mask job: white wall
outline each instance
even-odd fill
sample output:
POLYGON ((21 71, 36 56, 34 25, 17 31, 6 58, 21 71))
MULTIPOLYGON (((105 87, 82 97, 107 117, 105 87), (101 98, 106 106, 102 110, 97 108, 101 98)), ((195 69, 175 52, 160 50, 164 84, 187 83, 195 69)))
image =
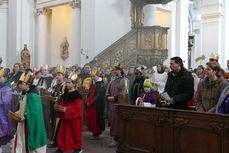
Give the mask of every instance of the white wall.
POLYGON ((55 66, 58 64, 68 66, 72 65, 71 64, 72 42, 72 14, 73 16, 72 8, 68 5, 61 5, 63 6, 59 6, 51 8, 52 10, 52 17, 50 18, 51 22, 49 24, 50 27, 46 27, 51 31, 47 33, 50 36, 47 36, 50 40, 47 41, 51 43, 47 43, 47 49, 49 49, 51 50, 47 50, 47 55, 49 56, 47 59, 47 64, 49 64, 51 66, 55 66), (69 57, 65 60, 64 61, 61 57, 61 53, 60 46, 63 41, 66 36, 69 44, 69 57))
POLYGON ((89 57, 87 60, 85 55, 81 55, 81 58, 80 63, 82 67, 85 63, 87 63, 93 59, 95 50, 95 0, 91 1, 92 0, 85 0, 81 1, 81 47, 84 51, 84 53, 87 53, 89 57))
POLYGON ((198 56, 204 55, 206 56, 206 60, 195 63, 195 61, 193 61, 196 68, 199 64, 203 64, 205 67, 205 63, 209 61, 210 54, 213 53, 218 53, 219 55, 219 62, 221 66, 221 67, 225 68, 226 66, 226 61, 229 57, 228 48, 228 34, 229 29, 228 25, 229 21, 228 16, 228 12, 229 4, 227 0, 213 0, 209 1, 205 0, 201 0, 197 3, 195 12, 196 16, 197 19, 197 15, 201 16, 198 21, 194 20, 195 26, 195 28, 197 32, 195 40, 195 46, 194 53, 196 56, 195 58, 200 57, 198 56))
POLYGON ((166 11, 161 9, 157 9, 156 20, 156 25, 159 25, 163 27, 169 27, 167 38, 167 43, 168 53, 168 57, 171 57, 171 31, 175 29, 173 29, 174 27, 172 25, 172 13, 170 11, 166 11))
POLYGON ((176 18, 177 20, 176 11, 176 2, 173 1, 165 5, 163 5, 159 4, 155 5, 156 9, 160 11, 162 11, 157 14, 156 15, 156 25, 160 25, 162 26, 169 27, 167 38, 168 55, 168 59, 166 60, 164 64, 169 67, 169 62, 171 57, 178 56, 176 53, 176 43, 178 40, 177 41, 176 28, 176 18))
POLYGON ((95 54, 93 55, 96 55, 102 51, 106 48, 119 39, 124 35, 131 30, 130 9, 130 4, 129 0, 122 0, 120 3, 120 0, 98 0, 97 2, 96 0, 95 21, 95 54))
POLYGON ((33 5, 34 7, 34 2, 30 0, 17 1, 13 0, 8 0, 8 18, 7 23, 8 21, 7 37, 8 35, 7 42, 7 66, 11 68, 15 62, 21 62, 20 53, 20 51, 24 48, 24 44, 27 44, 29 50, 31 55, 31 66, 33 66, 34 58, 34 10, 33 5))
POLYGON ((6 66, 7 50, 7 3, 2 3, 4 4, 0 4, 0 23, 1 21, 0 26, 0 57, 2 57, 3 61, 2 65, 0 66, 4 67, 6 66))
POLYGON ((121 2, 118 0, 98 0, 94 1, 88 0, 83 0, 81 6, 81 47, 88 55, 90 59, 85 59, 85 55, 81 55, 81 66, 90 61, 98 54, 119 39, 124 35, 131 30, 130 9, 130 4, 129 0, 122 0, 121 2))

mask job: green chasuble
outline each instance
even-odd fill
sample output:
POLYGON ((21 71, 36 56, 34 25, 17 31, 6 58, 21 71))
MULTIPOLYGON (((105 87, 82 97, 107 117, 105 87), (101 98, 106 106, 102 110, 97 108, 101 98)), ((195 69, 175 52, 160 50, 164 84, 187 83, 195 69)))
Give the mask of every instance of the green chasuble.
POLYGON ((37 93, 33 93, 29 92, 31 93, 27 93, 26 105, 27 115, 28 133, 28 146, 29 150, 34 150, 47 144, 47 137, 46 132, 43 115, 41 99, 37 93))

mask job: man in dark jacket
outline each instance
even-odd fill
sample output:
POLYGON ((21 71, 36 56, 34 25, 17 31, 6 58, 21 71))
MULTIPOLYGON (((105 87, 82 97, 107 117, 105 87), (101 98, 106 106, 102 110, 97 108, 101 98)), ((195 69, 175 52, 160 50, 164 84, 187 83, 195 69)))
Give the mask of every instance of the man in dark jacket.
POLYGON ((188 109, 188 101, 193 98, 194 92, 194 83, 193 78, 191 74, 188 70, 183 67, 183 63, 181 58, 179 57, 173 57, 172 59, 171 57, 170 64, 171 71, 168 75, 168 78, 166 84, 164 93, 165 92, 167 92, 170 97, 171 98, 167 101, 171 104, 167 106, 169 107, 167 108, 182 109, 188 109))

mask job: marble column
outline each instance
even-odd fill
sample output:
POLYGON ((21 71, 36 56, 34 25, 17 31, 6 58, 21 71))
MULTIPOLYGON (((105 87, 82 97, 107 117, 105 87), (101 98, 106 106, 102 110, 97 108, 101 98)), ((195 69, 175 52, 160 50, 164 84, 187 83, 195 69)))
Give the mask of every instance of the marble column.
POLYGON ((80 65, 81 61, 81 55, 80 51, 81 47, 81 0, 74 0, 68 4, 73 8, 73 14, 72 31, 72 49, 71 64, 73 65, 77 64, 80 65))
POLYGON ((47 50, 46 44, 47 40, 46 31, 47 30, 46 23, 46 15, 49 10, 44 8, 42 9, 37 9, 35 14, 36 16, 36 26, 37 24, 36 33, 36 55, 35 53, 36 60, 35 58, 36 64, 34 64, 38 67, 39 67, 47 63, 48 56, 47 58, 46 54, 47 50))
POLYGON ((183 60, 184 67, 188 68, 188 39, 189 25, 188 21, 189 5, 189 1, 187 0, 177 0, 176 5, 176 45, 175 56, 180 56, 183 60))
POLYGON ((225 48, 225 44, 228 40, 225 41, 225 21, 224 10, 223 6, 226 4, 221 0, 216 0, 209 2, 205 0, 202 0, 202 2, 200 8, 202 13, 201 16, 201 32, 202 38, 201 43, 203 52, 206 56, 207 62, 209 58, 211 53, 218 53, 219 57, 219 61, 220 65, 225 65, 225 53, 224 55, 225 48))

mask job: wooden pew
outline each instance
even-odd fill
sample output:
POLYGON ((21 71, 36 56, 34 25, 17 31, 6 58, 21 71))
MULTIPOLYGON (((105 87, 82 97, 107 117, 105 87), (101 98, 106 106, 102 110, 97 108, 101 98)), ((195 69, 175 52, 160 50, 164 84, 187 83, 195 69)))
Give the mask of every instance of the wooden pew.
POLYGON ((118 121, 118 142, 117 153, 229 153, 229 116, 225 115, 216 114, 210 113, 203 113, 192 111, 188 111, 178 110, 163 108, 152 108, 140 107, 125 105, 117 105, 118 121))

